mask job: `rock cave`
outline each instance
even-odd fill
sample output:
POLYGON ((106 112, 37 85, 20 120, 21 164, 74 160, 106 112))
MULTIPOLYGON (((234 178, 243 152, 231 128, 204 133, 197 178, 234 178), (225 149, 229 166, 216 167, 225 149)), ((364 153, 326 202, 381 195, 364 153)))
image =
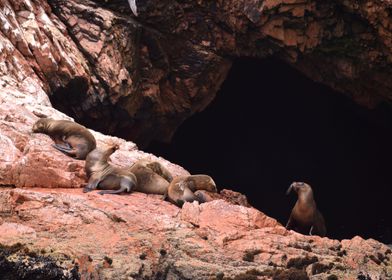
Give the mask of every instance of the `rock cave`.
POLYGON ((78 279, 106 280, 153 279, 197 280, 276 279, 392 279, 391 220, 389 216, 391 139, 392 67, 392 6, 390 2, 377 0, 355 1, 275 1, 265 0, 205 1, 143 0, 131 1, 137 8, 137 17, 126 0, 0 0, 0 280, 38 278, 43 280, 78 279), (32 127, 44 115, 57 120, 75 121, 88 127, 99 148, 116 147, 109 163, 125 170, 139 160, 156 161, 175 178, 187 178, 192 173, 207 173, 213 177, 222 192, 206 203, 173 204, 162 194, 132 191, 128 194, 101 196, 95 190, 84 194, 83 189, 92 177, 85 171, 86 161, 75 159, 53 148, 53 141, 65 141, 65 134, 53 139, 42 133, 32 133, 32 127), (284 227, 296 197, 284 193, 292 181, 306 181, 313 187, 318 205, 327 222, 327 237, 305 235, 284 227))
POLYGON ((390 214, 391 180, 389 163, 392 153, 392 110, 389 104, 381 104, 372 110, 361 106, 344 95, 310 80, 290 66, 275 59, 256 60, 244 58, 236 60, 216 98, 204 112, 198 113, 182 124, 169 144, 154 141, 146 150, 183 166, 193 173, 207 173, 216 178, 218 186, 235 190, 245 194, 253 206, 285 224, 296 199, 294 195, 286 198, 285 191, 292 181, 305 181, 313 186, 317 204, 325 217, 328 229, 328 237, 340 239, 349 238, 358 235, 388 243, 392 243, 392 220, 390 214))

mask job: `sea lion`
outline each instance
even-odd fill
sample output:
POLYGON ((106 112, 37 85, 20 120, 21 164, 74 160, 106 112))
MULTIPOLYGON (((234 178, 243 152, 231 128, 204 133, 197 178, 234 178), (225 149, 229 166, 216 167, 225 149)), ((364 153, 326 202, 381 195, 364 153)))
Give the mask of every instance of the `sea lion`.
POLYGON ((204 190, 216 193, 217 191, 216 185, 212 178, 208 175, 198 174, 199 175, 181 176, 177 177, 173 179, 168 188, 167 196, 168 200, 177 205, 181 207, 185 202, 189 202, 198 201, 201 203, 207 202, 208 198, 201 193, 202 192, 194 193, 198 190, 204 190))
POLYGON ((55 144, 52 145, 53 147, 71 157, 82 160, 86 158, 87 154, 91 151, 96 148, 96 141, 94 137, 88 129, 81 125, 77 123, 71 121, 65 120, 56 120, 49 118, 42 118, 37 120, 33 126, 32 131, 34 133, 42 133, 46 134, 51 137, 55 144))
POLYGON ((286 195, 290 193, 292 189, 297 193, 298 197, 297 201, 294 207, 291 212, 289 219, 286 225, 286 229, 292 229, 303 234, 318 235, 322 237, 326 236, 326 230, 325 221, 322 215, 318 210, 314 199, 313 194, 312 188, 308 184, 301 182, 293 182, 287 190, 286 195))
POLYGON ((120 147, 117 145, 113 145, 108 148, 96 148, 87 155, 85 165, 85 171, 89 179, 87 185, 83 191, 88 192, 98 188, 103 190, 98 193, 100 194, 117 194, 134 190, 137 184, 137 177, 127 168, 122 168, 116 167, 108 163, 109 157, 120 147))
POLYGON ((142 159, 134 163, 129 170, 136 176, 138 184, 136 186, 134 190, 137 191, 149 194, 157 194, 166 195, 168 187, 173 178, 169 171, 163 166, 159 162, 142 159))
POLYGON ((173 181, 173 177, 169 170, 160 163, 156 161, 152 161, 147 159, 142 159, 135 162, 134 166, 141 165, 145 166, 149 168, 154 172, 169 182, 173 181))

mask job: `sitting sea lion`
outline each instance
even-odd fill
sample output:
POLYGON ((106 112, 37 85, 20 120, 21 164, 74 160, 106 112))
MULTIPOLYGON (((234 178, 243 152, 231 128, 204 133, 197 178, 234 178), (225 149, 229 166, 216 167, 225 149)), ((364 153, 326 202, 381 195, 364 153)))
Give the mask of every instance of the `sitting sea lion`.
POLYGON ((85 159, 89 152, 96 148, 96 141, 93 135, 88 129, 81 125, 77 123, 71 121, 65 120, 56 120, 49 118, 41 118, 33 124, 32 133, 42 133, 46 134, 51 137, 55 144, 52 145, 53 147, 71 157, 78 159, 85 159))
POLYGON ((288 189, 286 193, 288 195, 292 189, 297 193, 298 197, 297 201, 292 211, 286 226, 287 229, 292 229, 298 232, 303 234, 318 235, 322 237, 326 235, 326 228, 324 219, 322 215, 318 210, 314 199, 313 194, 312 188, 308 184, 301 182, 293 182, 288 189))
POLYGON ((138 184, 136 186, 134 190, 149 194, 157 194, 166 195, 168 187, 170 183, 173 179, 169 171, 162 165, 159 162, 142 159, 134 163, 129 170, 136 176, 138 184))
POLYGON ((198 190, 204 190, 216 193, 217 191, 216 184, 210 176, 206 175, 198 174, 200 175, 181 176, 174 178, 170 184, 168 188, 167 196, 170 201, 175 204, 181 207, 186 201, 189 202, 198 201, 201 203, 206 202, 209 200, 201 193, 194 194, 198 190))
POLYGON ((137 182, 136 176, 127 168, 123 168, 115 167, 108 162, 110 155, 114 153, 119 148, 117 144, 105 149, 100 148, 95 149, 87 155, 85 166, 85 171, 89 179, 87 185, 84 189, 84 192, 88 192, 98 188, 103 190, 98 193, 100 194, 116 194, 124 192, 129 192, 135 189, 137 182))

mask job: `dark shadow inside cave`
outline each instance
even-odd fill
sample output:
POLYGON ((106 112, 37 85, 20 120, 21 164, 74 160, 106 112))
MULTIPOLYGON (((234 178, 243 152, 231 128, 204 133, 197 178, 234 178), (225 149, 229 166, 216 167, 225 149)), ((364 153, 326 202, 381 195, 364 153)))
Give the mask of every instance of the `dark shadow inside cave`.
POLYGON ((204 112, 194 115, 179 128, 170 144, 152 142, 147 151, 164 157, 187 168, 192 173, 205 173, 213 176, 220 189, 227 188, 245 193, 252 205, 285 224, 296 199, 296 195, 285 196, 285 192, 292 181, 304 181, 312 185, 318 207, 326 219, 329 237, 338 239, 349 238, 358 235, 367 238, 371 237, 386 243, 392 243, 391 192, 392 182, 390 161, 392 157, 392 112, 389 106, 381 105, 373 110, 360 107, 348 98, 308 79, 291 67, 274 59, 260 60, 240 59, 234 62, 233 67, 216 98, 204 112))
MULTIPOLYGON (((80 117, 81 113, 78 113, 77 110, 70 108, 78 108, 83 101, 87 93, 88 87, 88 82, 84 79, 79 77, 72 80, 68 83, 66 87, 61 87, 54 92, 50 97, 50 100, 54 108, 59 110, 69 116, 76 118, 80 117)), ((79 109, 81 112, 82 108, 79 109)))
POLYGON ((133 121, 124 109, 117 105, 113 105, 107 100, 102 101, 102 103, 95 106, 90 106, 89 98, 94 98, 88 95, 88 81, 81 77, 73 78, 65 87, 60 87, 50 96, 50 100, 54 108, 75 119, 75 121, 89 128, 102 133, 111 135, 115 135, 127 139, 127 134, 116 133, 116 130, 121 131, 129 131, 133 121))

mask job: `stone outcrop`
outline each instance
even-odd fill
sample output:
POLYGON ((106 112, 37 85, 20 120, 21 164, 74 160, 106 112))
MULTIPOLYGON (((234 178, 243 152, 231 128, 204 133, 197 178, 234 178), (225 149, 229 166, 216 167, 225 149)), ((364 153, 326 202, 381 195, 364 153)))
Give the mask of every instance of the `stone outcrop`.
POLYGON ((6 87, 20 85, 22 81, 31 86, 30 79, 47 93, 54 106, 92 129, 131 140, 142 146, 153 139, 169 140, 177 127, 189 116, 204 109, 215 95, 230 68, 233 58, 245 56, 259 58, 274 56, 289 63, 314 80, 324 83, 351 96, 360 103, 370 107, 381 101, 390 101, 391 53, 391 30, 390 3, 386 1, 330 1, 326 2, 297 0, 287 1, 206 1, 140 0, 136 1, 139 17, 134 17, 127 0, 84 0, 80 1, 46 0, 1 0, 0 5, 1 37, 2 47, 0 72, 2 85, 6 87))
MULTIPOLYGON (((31 134, 31 127, 38 115, 45 114, 60 119, 69 118, 52 108, 44 92, 31 83, 17 89, 8 87, 0 90, 0 251, 0 279, 69 279, 279 279, 348 279, 387 279, 392 277, 392 256, 390 248, 374 240, 364 240, 359 237, 341 241, 325 238, 305 236, 287 230, 276 221, 250 206, 243 195, 224 189, 219 196, 211 195, 211 201, 202 205, 187 203, 181 209, 157 196, 138 193, 100 196, 95 192, 84 194, 81 189, 86 180, 83 168, 84 161, 72 159, 51 147, 52 142, 48 136, 40 134, 31 134)), ((115 142, 120 144, 120 148, 111 158, 113 164, 125 167, 130 165, 138 159, 147 157, 162 162, 175 176, 189 174, 183 168, 138 150, 135 144, 92 131, 100 146, 115 142)))
MULTIPOLYGON (((74 117, 89 127, 127 138, 143 144, 152 139, 168 139, 178 125, 187 117, 205 107, 213 98, 230 67, 232 57, 241 56, 266 57, 274 54, 314 78, 352 95, 369 106, 378 100, 390 100, 388 86, 390 56, 388 2, 364 2, 354 5, 347 2, 277 1, 137 1, 139 17, 134 18, 126 1, 0 0, 0 279, 96 279, 289 279, 392 279, 391 249, 379 242, 358 237, 341 241, 305 236, 286 230, 276 221, 250 206, 243 195, 226 190, 210 197, 212 201, 201 205, 188 203, 181 209, 156 196, 138 193, 101 196, 95 193, 83 194, 81 188, 85 183, 84 161, 74 160, 52 148, 49 136, 31 133, 31 126, 38 117, 49 116, 58 119, 74 117), (328 61, 324 69, 312 69, 315 64, 328 61), (352 47, 358 52, 347 54, 347 49, 352 47), (53 109, 52 104, 68 115, 53 109), (348 19, 347 14, 357 15, 348 19)), ((134 143, 92 131, 99 145, 118 143, 121 147, 111 158, 113 164, 126 167, 142 157, 161 161, 175 176, 189 174, 186 170, 161 158, 142 152, 134 143)))
POLYGON ((159 198, 139 193, 118 196, 114 195, 101 196, 96 193, 83 194, 80 189, 3 189, 0 193, 1 210, 0 239, 0 270, 5 276, 25 273, 16 263, 24 263, 24 269, 32 275, 50 267, 48 276, 61 269, 65 278, 51 277, 39 279, 78 279, 78 272, 81 279, 287 279, 363 279, 389 279, 392 275, 392 252, 387 246, 372 240, 364 240, 359 237, 341 242, 325 238, 304 236, 293 232, 289 232, 275 220, 252 208, 230 204, 222 200, 216 200, 202 205, 187 203, 181 209, 159 198), (38 267, 29 268, 29 263, 41 263, 38 267), (3 270, 6 263, 8 271, 3 270))
MULTIPOLYGON (((66 187, 78 188, 86 184, 86 176, 84 172, 84 161, 73 159, 56 150, 51 146, 53 142, 47 135, 39 134, 33 134, 31 130, 33 123, 44 113, 56 119, 70 119, 66 116, 50 107, 50 101, 42 90, 34 88, 32 83, 30 88, 21 88, 20 90, 9 88, 0 89, 0 185, 18 187, 38 187, 53 188, 66 187)), ((100 146, 115 143, 120 144, 120 150, 111 157, 114 164, 121 166, 129 166, 139 159, 144 158, 159 160, 154 156, 138 150, 135 144, 116 137, 111 137, 92 131, 100 146)), ((160 158, 161 163, 167 167, 174 175, 189 175, 186 170, 160 158)))

